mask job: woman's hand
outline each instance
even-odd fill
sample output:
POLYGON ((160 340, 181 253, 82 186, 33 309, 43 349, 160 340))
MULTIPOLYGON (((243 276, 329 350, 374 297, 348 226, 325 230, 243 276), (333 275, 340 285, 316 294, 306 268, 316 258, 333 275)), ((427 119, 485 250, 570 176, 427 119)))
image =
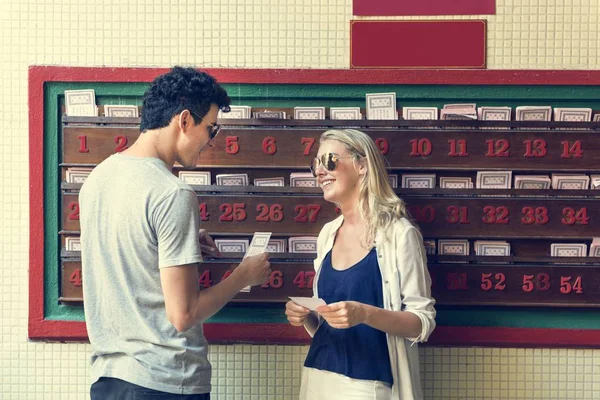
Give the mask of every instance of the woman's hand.
POLYGON ((323 306, 319 306, 316 310, 328 323, 331 327, 339 329, 346 329, 362 323, 366 323, 367 315, 367 308, 365 304, 354 301, 343 301, 323 306))
POLYGON ((285 313, 290 324, 294 326, 303 326, 307 318, 310 314, 310 310, 304 307, 297 304, 290 300, 286 304, 286 309, 285 313))

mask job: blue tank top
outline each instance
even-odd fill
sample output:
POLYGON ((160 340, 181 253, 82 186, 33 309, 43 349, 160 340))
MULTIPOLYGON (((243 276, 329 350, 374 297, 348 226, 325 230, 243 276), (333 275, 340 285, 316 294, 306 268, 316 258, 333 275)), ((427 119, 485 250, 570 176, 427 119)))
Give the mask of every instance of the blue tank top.
MULTIPOLYGON (((387 344, 386 334, 365 324, 360 324, 347 329, 339 329, 333 328, 324 320, 314 335, 304 366, 334 372, 356 379, 375 380, 393 384, 393 380, 387 344)), ((331 250, 326 256, 322 264, 318 282, 318 295, 328 304, 341 301, 355 301, 383 308, 383 293, 381 273, 379 269, 376 251, 374 247, 363 259, 348 269, 340 271, 334 269, 331 260, 331 250)))

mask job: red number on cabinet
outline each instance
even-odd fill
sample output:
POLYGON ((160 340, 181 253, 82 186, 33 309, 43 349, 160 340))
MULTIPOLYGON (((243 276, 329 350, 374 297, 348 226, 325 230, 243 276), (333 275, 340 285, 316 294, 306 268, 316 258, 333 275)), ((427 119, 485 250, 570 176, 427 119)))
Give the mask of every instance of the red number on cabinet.
POLYGON ((238 136, 227 136, 225 139, 225 145, 226 145, 225 149, 227 153, 233 155, 238 153, 239 149, 238 136))
POLYGON ((436 214, 435 208, 432 206, 418 207, 420 206, 409 206, 408 208, 411 215, 417 222, 424 223, 431 223, 435 220, 436 214))
POLYGON ((507 157, 510 155, 509 144, 508 140, 504 139, 498 140, 485 140, 488 146, 488 150, 485 156, 488 157, 507 157))
POLYGON ((547 142, 542 139, 537 139, 533 140, 525 140, 524 143, 526 148, 525 152, 524 157, 530 157, 539 158, 543 157, 547 155, 547 142))
POLYGON ((414 156, 418 157, 423 156, 429 156, 432 151, 432 145, 430 139, 426 138, 419 139, 414 139, 410 140, 411 147, 411 151, 410 156, 414 156))
POLYGON ((275 154, 277 150, 276 144, 276 140, 273 136, 268 136, 263 139, 262 145, 262 149, 265 154, 271 155, 275 154))
POLYGON ((550 289, 550 276, 546 273, 541 273, 537 275, 523 275, 523 283, 522 287, 523 291, 528 292, 532 292, 535 288, 539 291, 546 291, 550 289))
POLYGON ((79 217, 80 211, 78 202, 72 202, 70 203, 69 203, 68 207, 71 212, 69 213, 68 218, 70 220, 79 220, 79 217))
POLYGON ((503 206, 496 207, 490 206, 486 206, 482 211, 486 214, 482 217, 482 221, 487 224, 509 224, 509 212, 507 208, 503 206))
POLYGON ((506 288, 505 280, 506 281, 505 275, 502 273, 498 273, 494 274, 490 273, 482 273, 481 282, 481 289, 485 291, 492 290, 490 289, 501 291, 506 288), (493 280, 491 279, 493 275, 493 280))
POLYGON ((314 145, 315 141, 315 138, 310 138, 304 137, 302 138, 301 139, 301 144, 305 145, 304 152, 302 153, 306 156, 309 156, 313 145, 314 145))
POLYGON ((576 140, 572 145, 570 141, 561 141, 561 145, 563 146, 563 151, 560 158, 583 158, 583 152, 580 140, 576 140))
POLYGON ((468 207, 449 206, 447 209, 447 216, 446 218, 447 222, 454 224, 469 224, 468 215, 468 207))
POLYGON ((81 286, 82 286, 81 269, 75 269, 71 274, 69 278, 69 282, 78 287, 81 286))
POLYGON ((87 147, 87 136, 83 135, 79 136, 78 137, 78 138, 80 142, 79 153, 88 153, 89 151, 89 149, 87 147))
POLYGON ((569 276, 563 277, 561 279, 561 283, 560 292, 564 294, 570 294, 573 290, 577 294, 583 293, 582 278, 579 276, 575 278, 574 282, 571 282, 572 278, 573 277, 569 276))
POLYGON ((277 270, 272 272, 269 278, 269 281, 264 283, 261 287, 262 288, 270 288, 277 289, 282 287, 283 283, 283 274, 281 271, 277 270))
POLYGON ((376 146, 378 147, 382 155, 386 155, 388 153, 389 149, 389 142, 384 138, 377 138, 375 141, 376 146))
POLYGON ((464 139, 455 140, 457 139, 450 139, 452 140, 448 140, 448 142, 450 146, 450 150, 448 154, 449 157, 466 157, 468 156, 467 149, 467 141, 464 139))
POLYGON ((318 205, 312 204, 307 205, 297 205, 294 210, 297 215, 294 219, 294 222, 308 222, 312 223, 316 222, 317 216, 319 212, 321 207, 318 205))
POLYGON ((589 218, 587 215, 587 209, 586 207, 576 210, 570 207, 563 208, 563 216, 561 219, 561 223, 567 225, 585 225, 589 224, 589 218))
POLYGON ((207 204, 205 203, 200 203, 199 205, 199 209, 200 217, 201 221, 206 221, 208 220, 210 215, 207 210, 207 204))
POLYGON ((538 207, 534 208, 529 206, 523 207, 521 222, 526 225, 536 224, 538 225, 542 225, 546 224, 549 220, 547 207, 538 207))
POLYGON ((447 273, 447 289, 452 291, 457 290, 468 290, 467 279, 467 273, 447 273))
POLYGON ((231 270, 227 270, 221 279, 222 282, 224 280, 232 274, 232 271, 231 270))
POLYGON ((256 221, 267 222, 272 221, 276 222, 280 222, 283 218, 283 209, 281 204, 274 204, 270 206, 263 203, 258 204, 256 209, 260 214, 256 217, 256 221))
POLYGON ((114 137, 114 143, 118 146, 115 148, 115 152, 121 152, 127 149, 128 141, 127 137, 122 135, 118 135, 114 137))
POLYGON ((315 274, 315 272, 313 271, 300 271, 294 279, 293 282, 296 285, 300 288, 305 288, 312 289, 313 287, 313 282, 315 274))
POLYGON ((220 210, 224 213, 219 217, 219 221, 242 221, 246 219, 245 203, 235 203, 232 205, 228 203, 224 203, 220 205, 220 210))
POLYGON ((198 283, 200 287, 202 287, 207 288, 211 286, 212 282, 211 277, 210 270, 206 270, 200 275, 198 283))

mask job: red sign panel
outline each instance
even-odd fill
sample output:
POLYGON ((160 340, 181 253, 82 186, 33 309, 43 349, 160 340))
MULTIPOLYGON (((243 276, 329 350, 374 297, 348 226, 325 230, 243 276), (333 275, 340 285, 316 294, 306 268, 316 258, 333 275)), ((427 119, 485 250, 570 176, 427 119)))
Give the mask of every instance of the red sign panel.
POLYGON ((486 20, 431 20, 429 21, 351 21, 351 68, 465 68, 480 69, 486 67, 486 20))
POLYGON ((482 15, 495 14, 495 0, 428 0, 424 1, 404 0, 353 0, 353 15, 358 16, 413 16, 417 15, 421 16, 426 15, 482 15))

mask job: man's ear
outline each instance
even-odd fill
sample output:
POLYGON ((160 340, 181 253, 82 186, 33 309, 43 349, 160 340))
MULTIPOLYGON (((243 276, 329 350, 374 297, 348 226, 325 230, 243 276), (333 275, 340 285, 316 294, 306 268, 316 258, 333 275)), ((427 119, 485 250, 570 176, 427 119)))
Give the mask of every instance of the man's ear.
POLYGON ((175 117, 177 121, 178 126, 181 131, 186 132, 188 128, 190 128, 191 119, 192 117, 189 111, 185 110, 175 117))

